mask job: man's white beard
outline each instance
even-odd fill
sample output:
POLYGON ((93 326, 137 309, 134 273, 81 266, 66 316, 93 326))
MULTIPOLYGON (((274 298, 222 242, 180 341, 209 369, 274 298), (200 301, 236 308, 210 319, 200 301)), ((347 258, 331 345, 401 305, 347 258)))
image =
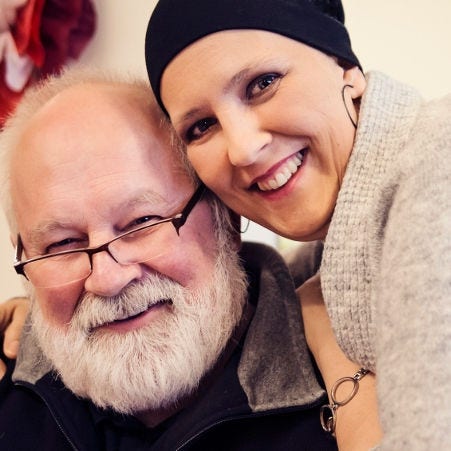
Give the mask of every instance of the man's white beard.
POLYGON ((215 363, 228 341, 241 316, 246 297, 246 278, 234 250, 221 250, 212 277, 199 289, 191 291, 167 278, 157 274, 149 274, 145 280, 130 284, 118 297, 104 298, 88 294, 82 298, 66 332, 55 326, 49 325, 34 301, 32 312, 34 330, 44 353, 53 364, 66 386, 79 396, 91 399, 98 406, 129 414, 169 407, 196 389, 200 380, 215 363), (144 311, 151 305, 166 299, 172 300, 149 325, 126 333, 116 333, 109 331, 91 331, 94 327, 144 311))

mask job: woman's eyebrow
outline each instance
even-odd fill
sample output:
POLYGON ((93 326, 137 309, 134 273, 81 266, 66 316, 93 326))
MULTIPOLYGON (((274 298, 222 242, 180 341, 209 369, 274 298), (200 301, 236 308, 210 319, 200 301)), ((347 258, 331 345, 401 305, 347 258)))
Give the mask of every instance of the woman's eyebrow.
POLYGON ((243 79, 247 78, 252 69, 250 67, 246 67, 234 75, 230 80, 224 87, 223 89, 223 93, 226 93, 241 83, 243 79))
POLYGON ((190 123, 193 119, 197 117, 202 110, 203 109, 195 107, 189 110, 185 113, 179 118, 174 118, 172 121, 173 127, 177 129, 178 128, 182 128, 184 127, 186 123, 190 123))
POLYGON ((256 73, 263 73, 269 69, 267 68, 272 67, 276 64, 278 66, 282 64, 279 57, 270 56, 266 56, 266 55, 259 58, 252 62, 252 64, 248 64, 231 77, 230 81, 225 85, 223 89, 223 93, 227 93, 238 85, 242 83, 243 80, 258 74, 256 73))

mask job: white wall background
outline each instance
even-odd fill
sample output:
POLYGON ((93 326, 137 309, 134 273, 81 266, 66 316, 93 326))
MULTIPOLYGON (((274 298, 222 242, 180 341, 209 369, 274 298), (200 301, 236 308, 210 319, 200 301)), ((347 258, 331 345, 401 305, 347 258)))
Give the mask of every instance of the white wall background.
MULTIPOLYGON (((435 0, 428 2, 421 0, 343 0, 346 16, 346 22, 352 38, 353 47, 365 70, 376 69, 383 71, 420 89, 427 99, 451 93, 451 0, 435 0)), ((82 62, 107 68, 133 71, 145 75, 144 50, 144 37, 148 18, 156 0, 94 0, 98 15, 98 28, 95 37, 82 56, 82 62)), ((0 219, 0 300, 23 292, 19 278, 11 268, 12 253, 7 226, 2 215, 0 219)), ((252 223, 245 238, 275 243, 277 237, 252 223)))

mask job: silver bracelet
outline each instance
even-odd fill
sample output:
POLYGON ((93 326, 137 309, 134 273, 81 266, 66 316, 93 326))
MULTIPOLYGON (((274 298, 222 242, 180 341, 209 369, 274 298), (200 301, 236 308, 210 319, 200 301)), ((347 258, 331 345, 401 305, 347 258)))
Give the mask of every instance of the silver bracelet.
POLYGON ((335 431, 337 418, 337 412, 338 408, 347 404, 354 398, 358 391, 359 387, 359 382, 365 375, 369 373, 369 369, 361 368, 351 377, 344 377, 337 380, 334 384, 331 390, 331 403, 322 406, 320 410, 320 419, 322 428, 333 435, 335 435, 335 431), (352 382, 353 386, 352 390, 348 397, 340 401, 336 400, 336 393, 339 386, 347 382, 352 382))

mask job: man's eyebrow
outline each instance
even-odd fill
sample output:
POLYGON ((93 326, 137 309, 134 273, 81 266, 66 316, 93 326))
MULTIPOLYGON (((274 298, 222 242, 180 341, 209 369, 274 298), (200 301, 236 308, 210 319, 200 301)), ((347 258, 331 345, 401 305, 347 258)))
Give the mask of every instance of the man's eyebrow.
MULTIPOLYGON (((162 195, 153 190, 147 190, 139 193, 127 200, 114 206, 114 211, 125 211, 134 207, 144 205, 148 205, 150 210, 154 205, 155 209, 155 215, 160 215, 164 213, 166 209, 166 206, 169 211, 172 207, 178 206, 179 199, 175 199, 171 202, 162 195)), ((26 234, 26 239, 29 244, 33 246, 39 245, 43 240, 45 236, 57 231, 65 230, 76 227, 75 223, 71 221, 59 219, 43 220, 32 230, 26 234)), ((149 213, 153 213, 151 210, 149 213)))
MULTIPOLYGON (((56 219, 52 219, 50 220, 41 222, 32 230, 26 234, 27 241, 32 245, 35 245, 41 243, 44 237, 49 234, 56 231, 65 230, 76 227, 73 221, 56 219)), ((160 208, 155 207, 155 210, 160 210, 162 205, 166 206, 171 204, 163 196, 155 191, 147 190, 139 193, 135 196, 113 207, 117 211, 125 210, 142 205, 149 205, 149 208, 154 205, 158 205, 160 208)), ((163 213, 160 211, 155 211, 155 215, 163 213)))
POLYGON ((147 190, 127 201, 122 205, 119 206, 119 208, 124 208, 128 206, 132 206, 144 204, 167 204, 168 200, 166 199, 160 194, 155 191, 151 190, 147 190))
POLYGON ((33 246, 36 246, 41 243, 44 237, 45 236, 53 232, 69 228, 74 225, 72 223, 63 221, 55 220, 49 220, 47 221, 43 221, 37 225, 34 229, 26 234, 27 241, 33 246))
POLYGON ((149 190, 143 192, 129 200, 118 206, 121 210, 132 209, 135 207, 147 207, 148 209, 147 213, 157 216, 163 216, 167 214, 172 214, 174 209, 178 207, 181 201, 179 197, 169 199, 163 195, 153 190, 149 190))

